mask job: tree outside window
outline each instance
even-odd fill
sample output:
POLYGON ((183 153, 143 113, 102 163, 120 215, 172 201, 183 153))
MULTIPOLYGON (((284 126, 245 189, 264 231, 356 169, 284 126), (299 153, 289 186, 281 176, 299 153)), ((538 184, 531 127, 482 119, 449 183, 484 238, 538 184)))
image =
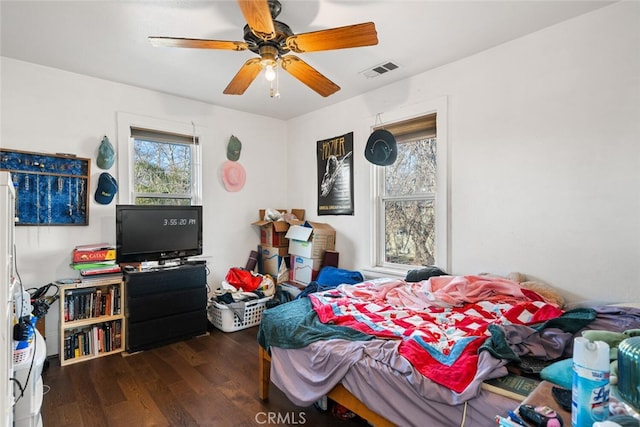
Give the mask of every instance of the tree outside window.
POLYGON ((384 263, 407 265, 435 265, 435 233, 436 173, 437 164, 436 160, 437 138, 425 138, 398 143, 398 160, 392 165, 384 168, 384 192, 382 196, 383 221, 385 230, 384 263))
POLYGON ((168 143, 134 139, 134 191, 136 204, 171 205, 191 205, 191 146, 182 144, 168 143))
POLYGON ((198 140, 192 136, 176 134, 132 127, 131 134, 133 149, 133 199, 136 204, 169 205, 189 205, 194 204, 194 159, 196 155, 195 151, 198 147, 198 140))

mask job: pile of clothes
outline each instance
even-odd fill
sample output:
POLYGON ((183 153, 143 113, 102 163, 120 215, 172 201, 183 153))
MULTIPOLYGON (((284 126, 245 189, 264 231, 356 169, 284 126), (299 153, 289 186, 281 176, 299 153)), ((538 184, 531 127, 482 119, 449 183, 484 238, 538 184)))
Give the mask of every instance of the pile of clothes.
POLYGON ((244 311, 246 302, 258 299, 269 298, 274 295, 276 287, 273 278, 269 275, 263 275, 241 268, 232 267, 228 272, 220 288, 214 291, 214 296, 210 297, 210 302, 214 302, 224 305, 233 311, 234 315, 242 322, 244 318, 244 311))

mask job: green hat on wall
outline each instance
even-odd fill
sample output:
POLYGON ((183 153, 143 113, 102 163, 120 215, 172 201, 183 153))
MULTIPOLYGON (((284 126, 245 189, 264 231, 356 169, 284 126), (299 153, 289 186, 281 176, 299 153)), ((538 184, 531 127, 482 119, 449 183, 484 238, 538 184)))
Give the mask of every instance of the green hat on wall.
POLYGON ((99 147, 98 157, 96 162, 98 166, 102 169, 109 169, 113 165, 115 156, 115 151, 107 136, 104 136, 99 147))
POLYGON ((227 150, 227 156, 228 160, 235 161, 239 160, 242 145, 239 139, 232 134, 228 143, 227 150))

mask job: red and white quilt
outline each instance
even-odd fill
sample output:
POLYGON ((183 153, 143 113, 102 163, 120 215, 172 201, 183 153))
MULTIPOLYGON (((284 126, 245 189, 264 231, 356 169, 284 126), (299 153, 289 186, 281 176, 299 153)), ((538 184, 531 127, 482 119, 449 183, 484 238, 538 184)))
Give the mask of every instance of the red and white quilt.
POLYGON ((426 377, 460 394, 474 380, 477 371, 478 349, 490 335, 487 329, 490 324, 517 324, 530 325, 560 316, 564 312, 535 292, 522 288, 518 283, 502 278, 490 276, 436 276, 424 281, 412 283, 393 279, 378 279, 353 285, 341 285, 334 289, 309 295, 311 302, 321 322, 350 327, 365 333, 382 338, 403 340, 399 346, 400 354, 408 360, 426 377))

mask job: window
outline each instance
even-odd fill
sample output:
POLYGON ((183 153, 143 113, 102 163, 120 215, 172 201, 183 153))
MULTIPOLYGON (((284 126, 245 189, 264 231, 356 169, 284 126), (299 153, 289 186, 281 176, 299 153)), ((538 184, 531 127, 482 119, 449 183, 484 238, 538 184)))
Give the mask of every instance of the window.
POLYGON ((166 133, 145 129, 131 128, 131 137, 133 141, 133 199, 135 204, 172 205, 187 205, 194 204, 193 185, 193 161, 198 143, 196 138, 188 136, 166 133))
POLYGON ((398 154, 395 163, 386 167, 375 166, 373 187, 375 208, 374 217, 374 267, 400 272, 423 265, 436 265, 448 271, 447 242, 447 210, 446 131, 441 137, 438 127, 444 123, 444 108, 437 111, 403 120, 387 123, 374 128, 384 128, 395 136, 398 147, 398 154))
POLYGON ((118 199, 120 204, 187 205, 200 205, 202 198, 201 191, 200 136, 195 134, 195 124, 179 123, 119 112, 118 116, 119 188, 118 199))

